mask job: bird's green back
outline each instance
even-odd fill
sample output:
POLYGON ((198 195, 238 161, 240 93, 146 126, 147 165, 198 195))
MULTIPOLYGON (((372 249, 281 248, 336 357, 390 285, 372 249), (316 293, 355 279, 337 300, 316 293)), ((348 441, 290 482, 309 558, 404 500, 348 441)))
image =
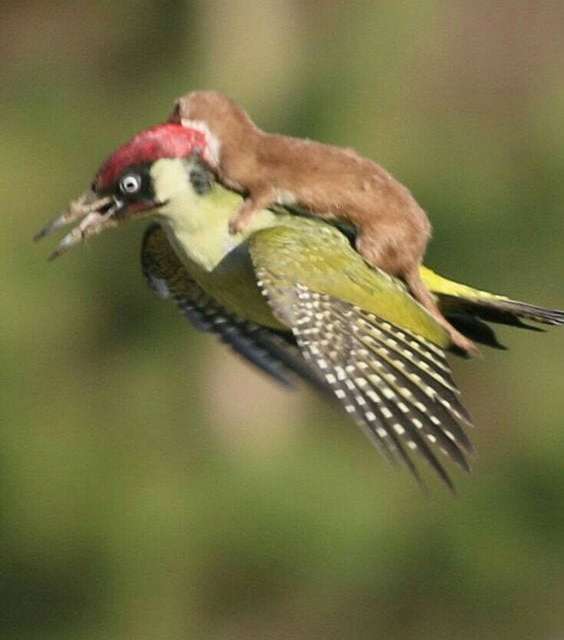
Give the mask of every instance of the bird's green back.
MULTIPOLYGON (((300 284, 310 289, 350 303, 396 326, 407 330, 443 348, 450 346, 447 335, 431 316, 415 301, 401 282, 385 273, 370 266, 354 249, 349 238, 336 227, 319 219, 278 211, 264 210, 256 214, 250 227, 243 235, 231 236, 228 230, 228 220, 242 203, 242 196, 211 180, 209 189, 201 194, 186 188, 181 207, 177 207, 173 216, 162 210, 159 215, 170 242, 189 273, 200 286, 222 305, 242 318, 270 328, 291 330, 287 322, 271 308, 257 284, 256 270, 266 269, 272 278, 282 286, 300 284)), ((425 267, 421 267, 421 275, 427 287, 437 296, 441 309, 454 321, 462 322, 461 331, 473 331, 473 338, 492 346, 497 344, 491 331, 484 327, 482 320, 525 326, 522 321, 529 320, 546 324, 562 324, 564 316, 561 312, 518 302, 446 279, 425 267)), ((164 169, 172 161, 162 159, 164 169)))
POLYGON ((225 307, 231 309, 244 318, 275 329, 286 325, 277 318, 257 287, 255 267, 267 269, 271 276, 285 282, 298 283, 320 293, 326 293, 370 312, 393 324, 413 332, 442 347, 448 346, 448 338, 445 332, 425 310, 413 299, 399 281, 368 265, 337 228, 320 220, 286 213, 275 214, 267 210, 259 212, 247 234, 235 237, 229 235, 227 222, 243 199, 216 182, 205 194, 188 193, 181 219, 163 216, 164 227, 171 242, 188 270, 197 282, 225 307))

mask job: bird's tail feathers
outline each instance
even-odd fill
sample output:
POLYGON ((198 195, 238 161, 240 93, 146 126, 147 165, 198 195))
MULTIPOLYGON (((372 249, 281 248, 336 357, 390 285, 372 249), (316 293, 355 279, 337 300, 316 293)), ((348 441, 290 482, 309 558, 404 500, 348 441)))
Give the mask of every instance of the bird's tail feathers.
POLYGON ((564 325, 564 311, 535 305, 477 289, 447 279, 423 267, 421 273, 424 282, 437 297, 439 308, 454 326, 466 335, 480 343, 499 348, 505 348, 498 342, 493 329, 484 323, 488 322, 536 331, 543 331, 542 325, 557 326, 564 325))

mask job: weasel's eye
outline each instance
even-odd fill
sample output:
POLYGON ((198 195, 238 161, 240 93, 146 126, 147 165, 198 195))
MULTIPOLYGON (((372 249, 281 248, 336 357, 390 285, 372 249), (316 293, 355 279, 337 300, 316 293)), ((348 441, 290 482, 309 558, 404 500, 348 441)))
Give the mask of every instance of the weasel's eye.
POLYGON ((125 195, 133 195, 139 192, 142 183, 141 178, 138 174, 127 174, 121 178, 119 182, 119 188, 121 192, 125 195))

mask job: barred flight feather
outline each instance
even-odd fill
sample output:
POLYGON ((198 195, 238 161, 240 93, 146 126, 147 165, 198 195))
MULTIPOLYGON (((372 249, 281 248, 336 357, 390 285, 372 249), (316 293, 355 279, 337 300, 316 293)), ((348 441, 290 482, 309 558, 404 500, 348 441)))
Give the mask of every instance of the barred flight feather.
POLYGON ((354 364, 348 364, 346 372, 341 365, 345 360, 345 354, 351 350, 348 341, 352 340, 352 336, 343 331, 327 332, 317 340, 316 337, 321 333, 319 328, 324 314, 318 314, 318 323, 312 326, 310 321, 313 304, 302 297, 304 313, 297 312, 295 316, 294 333, 306 359, 324 375, 326 381, 348 414, 352 417, 381 452, 392 462, 403 461, 418 480, 419 475, 415 466, 405 451, 396 431, 389 429, 387 424, 395 413, 394 405, 374 392, 367 394, 361 387, 366 381, 359 371, 354 370, 354 364))
MULTIPOLYGON (((432 444, 438 443, 442 450, 450 455, 463 469, 468 470, 468 464, 457 444, 461 444, 468 452, 472 450, 471 444, 464 432, 452 415, 446 412, 441 404, 429 403, 427 398, 421 396, 421 389, 413 381, 413 376, 404 362, 400 362, 401 375, 396 375, 398 362, 385 356, 380 360, 373 357, 375 352, 378 356, 387 352, 376 341, 371 341, 372 350, 364 348, 351 352, 351 358, 356 359, 370 381, 374 382, 374 375, 378 373, 388 385, 388 391, 383 393, 388 397, 393 398, 396 404, 411 421, 414 426, 424 432, 432 444), (366 369, 372 369, 373 373, 366 374, 366 369), (406 402, 410 408, 406 408, 406 402)), ((352 317, 347 324, 358 337, 359 342, 363 343, 362 334, 352 317)), ((379 320, 371 314, 372 325, 363 325, 363 330, 371 330, 379 320)), ((334 300, 334 307, 338 308, 344 303, 334 300)), ((454 417, 460 420, 460 414, 456 411, 454 417)), ((347 325, 342 325, 341 329, 347 331, 347 325)), ((375 382, 381 386, 381 379, 375 382)), ((429 396, 435 399, 434 393, 429 396)), ((413 364, 419 364, 416 359, 413 364)), ((449 371, 448 377, 452 381, 449 371)), ((389 326, 389 323, 382 323, 389 326)))
MULTIPOLYGON (((450 439, 458 440, 467 450, 471 450, 471 445, 463 431, 458 424, 457 420, 464 421, 461 414, 466 412, 456 397, 452 398, 461 411, 451 411, 452 403, 444 404, 440 395, 433 390, 429 390, 429 385, 421 384, 422 378, 409 369, 410 362, 400 362, 396 359, 389 358, 386 349, 373 339, 364 339, 363 332, 371 329, 380 320, 372 315, 372 325, 357 325, 349 315, 353 312, 349 308, 347 323, 342 326, 342 330, 352 330, 358 334, 358 339, 364 348, 358 350, 359 366, 365 371, 369 368, 382 375, 389 384, 396 389, 399 394, 430 422, 431 433, 435 430, 436 426, 443 423, 454 430, 458 436, 450 439), (373 356, 374 352, 380 357, 376 360, 373 356), (430 404, 429 399, 434 400, 430 404)), ((343 303, 335 300, 334 309, 338 315, 338 307, 343 303)), ((447 387, 445 394, 449 394, 451 388, 447 387)))
POLYGON ((465 470, 470 470, 464 451, 471 452, 472 446, 461 425, 471 423, 468 414, 461 403, 444 354, 438 347, 351 304, 312 290, 303 285, 285 285, 277 281, 264 269, 258 269, 263 291, 280 317, 292 325, 298 344, 305 356, 324 376, 345 409, 365 431, 369 430, 373 440, 391 457, 402 460, 417 477, 417 472, 408 451, 418 451, 445 482, 452 487, 450 478, 432 450, 437 447, 465 470))
MULTIPOLYGON (((400 397, 395 386, 388 383, 385 376, 378 373, 378 368, 382 368, 382 361, 376 345, 361 351, 367 360, 358 360, 358 348, 364 345, 357 335, 358 327, 352 314, 356 311, 354 307, 323 294, 312 291, 298 284, 297 295, 299 302, 294 309, 296 317, 296 338, 305 355, 321 368, 330 371, 326 378, 333 388, 337 396, 345 397, 347 391, 352 392, 355 401, 363 410, 363 416, 371 427, 371 416, 380 415, 379 425, 375 426, 374 431, 385 442, 388 437, 406 464, 413 472, 413 465, 398 441, 397 435, 410 450, 418 450, 446 483, 451 485, 450 479, 433 453, 427 441, 434 445, 437 441, 436 435, 427 433, 427 440, 420 434, 427 416, 416 417, 412 409, 400 397), (372 367, 370 375, 363 375, 360 370, 370 366, 375 357, 379 367, 372 367), (336 313, 339 308, 346 321, 341 321, 336 313)), ((448 449, 443 446, 444 453, 450 453, 457 462, 464 460, 461 466, 467 468, 464 457, 453 441, 448 449)))
MULTIPOLYGON (((394 370, 400 371, 429 397, 434 399, 441 404, 460 421, 471 424, 471 418, 459 399, 459 392, 453 380, 444 355, 441 363, 441 371, 437 371, 429 357, 425 358, 407 349, 397 350, 389 338, 394 335, 395 328, 387 322, 383 322, 373 314, 369 314, 357 308, 348 311, 349 315, 355 313, 355 321, 352 325, 359 334, 359 339, 367 346, 377 351, 381 358, 390 364, 394 370)), ((430 346, 436 349, 435 344, 430 346)))

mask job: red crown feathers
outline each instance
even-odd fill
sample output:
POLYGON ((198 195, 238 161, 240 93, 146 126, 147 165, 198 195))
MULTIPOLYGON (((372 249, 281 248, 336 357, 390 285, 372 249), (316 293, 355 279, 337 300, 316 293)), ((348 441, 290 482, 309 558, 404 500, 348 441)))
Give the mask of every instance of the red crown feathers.
POLYGON ((167 123, 154 126, 144 130, 136 135, 129 141, 117 149, 102 165, 97 174, 95 181, 95 191, 100 192, 108 191, 127 167, 131 165, 152 162, 162 158, 169 158, 184 157, 194 153, 205 155, 207 148, 206 135, 201 131, 173 123, 167 123))

